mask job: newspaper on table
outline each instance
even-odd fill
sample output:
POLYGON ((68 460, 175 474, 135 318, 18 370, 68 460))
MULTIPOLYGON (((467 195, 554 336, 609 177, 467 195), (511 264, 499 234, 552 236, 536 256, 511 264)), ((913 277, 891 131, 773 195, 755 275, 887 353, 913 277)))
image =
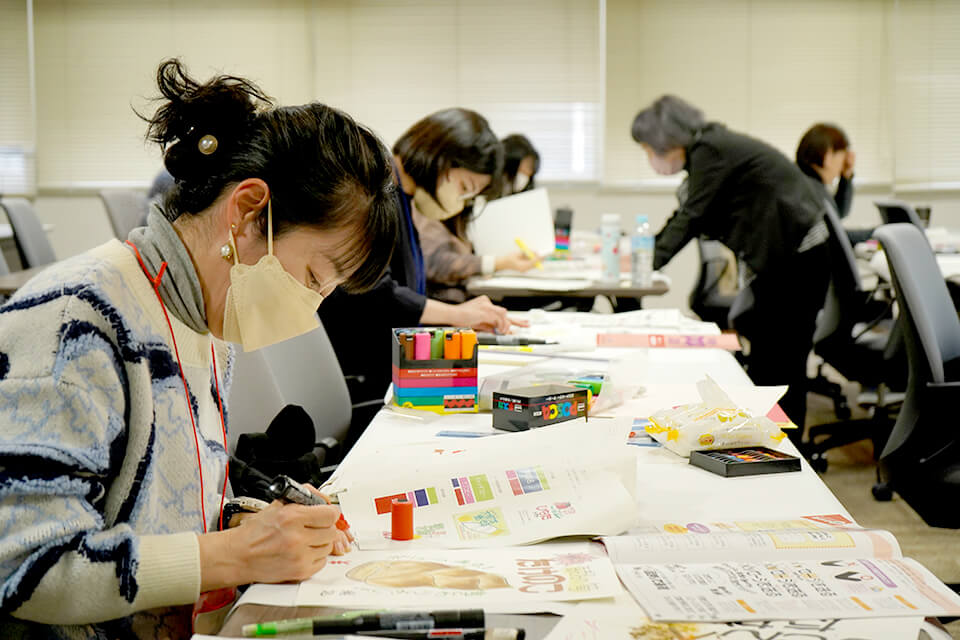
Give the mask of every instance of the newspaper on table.
POLYGON ((427 606, 438 608, 462 608, 507 605, 515 612, 538 612, 550 609, 544 603, 574 601, 611 597, 623 591, 612 565, 600 546, 588 542, 548 543, 533 546, 492 549, 479 554, 470 550, 423 550, 355 551, 341 557, 331 558, 322 570, 299 585, 294 604, 298 606, 367 607, 396 607, 427 606))
POLYGON ((337 496, 361 549, 412 548, 472 548, 520 545, 570 535, 608 535, 624 532, 639 521, 634 496, 636 462, 623 443, 622 429, 607 422, 603 424, 539 429, 543 437, 513 434, 455 445, 453 450, 413 448, 408 452, 394 451, 410 468, 381 469, 367 478, 355 480, 337 496), (413 503, 414 540, 399 542, 391 539, 391 500, 401 498, 413 503))

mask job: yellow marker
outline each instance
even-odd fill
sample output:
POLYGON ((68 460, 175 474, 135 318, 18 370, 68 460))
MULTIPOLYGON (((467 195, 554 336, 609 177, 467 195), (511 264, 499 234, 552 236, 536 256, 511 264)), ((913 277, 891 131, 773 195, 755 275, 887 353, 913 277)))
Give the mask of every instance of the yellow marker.
POLYGON ((534 261, 536 268, 543 270, 544 268, 541 262, 534 252, 529 248, 521 238, 518 237, 514 239, 516 243, 519 247, 526 255, 530 259, 534 261))
POLYGON ((533 353, 534 349, 530 346, 499 345, 478 345, 479 350, 505 353, 514 352, 522 352, 533 353))

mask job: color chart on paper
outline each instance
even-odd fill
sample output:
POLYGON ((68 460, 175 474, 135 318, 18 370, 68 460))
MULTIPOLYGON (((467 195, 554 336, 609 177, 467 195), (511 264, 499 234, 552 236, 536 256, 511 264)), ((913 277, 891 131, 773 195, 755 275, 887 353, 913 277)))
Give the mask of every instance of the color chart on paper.
POLYGON ((391 504, 393 499, 405 499, 412 503, 415 508, 439 503, 436 488, 432 487, 427 488, 419 489, 405 493, 400 493, 392 495, 379 497, 374 499, 377 514, 380 515, 391 512, 391 504))
POLYGON ((518 496, 537 492, 550 489, 545 475, 541 469, 536 467, 507 470, 506 475, 514 496, 518 496))
POLYGON ((451 482, 458 505, 472 504, 485 501, 492 500, 494 496, 488 478, 483 474, 466 477, 452 478, 451 482))

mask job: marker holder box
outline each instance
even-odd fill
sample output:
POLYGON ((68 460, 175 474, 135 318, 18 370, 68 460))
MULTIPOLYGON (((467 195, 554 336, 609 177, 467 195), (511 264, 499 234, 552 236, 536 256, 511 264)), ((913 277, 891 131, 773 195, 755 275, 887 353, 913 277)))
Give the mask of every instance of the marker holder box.
POLYGON ((478 353, 477 346, 473 345, 471 357, 454 359, 421 359, 409 358, 402 340, 405 335, 428 333, 432 336, 437 332, 469 330, 449 327, 425 328, 394 328, 392 332, 392 365, 393 403, 398 406, 442 414, 457 413, 474 413, 478 411, 478 380, 477 371, 478 353))
POLYGON ((691 451, 689 459, 690 464, 703 468, 720 476, 729 477, 797 471, 801 469, 800 458, 761 446, 695 451, 691 451))
POLYGON ((493 428, 508 431, 521 431, 550 425, 587 416, 589 397, 590 393, 588 389, 571 385, 555 384, 548 384, 492 393, 493 428))

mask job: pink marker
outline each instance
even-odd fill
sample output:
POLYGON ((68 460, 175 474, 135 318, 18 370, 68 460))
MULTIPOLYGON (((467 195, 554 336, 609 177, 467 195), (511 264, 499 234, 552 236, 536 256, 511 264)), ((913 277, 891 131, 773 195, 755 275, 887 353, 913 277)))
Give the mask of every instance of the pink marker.
POLYGON ((431 357, 431 337, 429 333, 425 332, 419 332, 415 334, 414 343, 415 360, 429 360, 431 357))

